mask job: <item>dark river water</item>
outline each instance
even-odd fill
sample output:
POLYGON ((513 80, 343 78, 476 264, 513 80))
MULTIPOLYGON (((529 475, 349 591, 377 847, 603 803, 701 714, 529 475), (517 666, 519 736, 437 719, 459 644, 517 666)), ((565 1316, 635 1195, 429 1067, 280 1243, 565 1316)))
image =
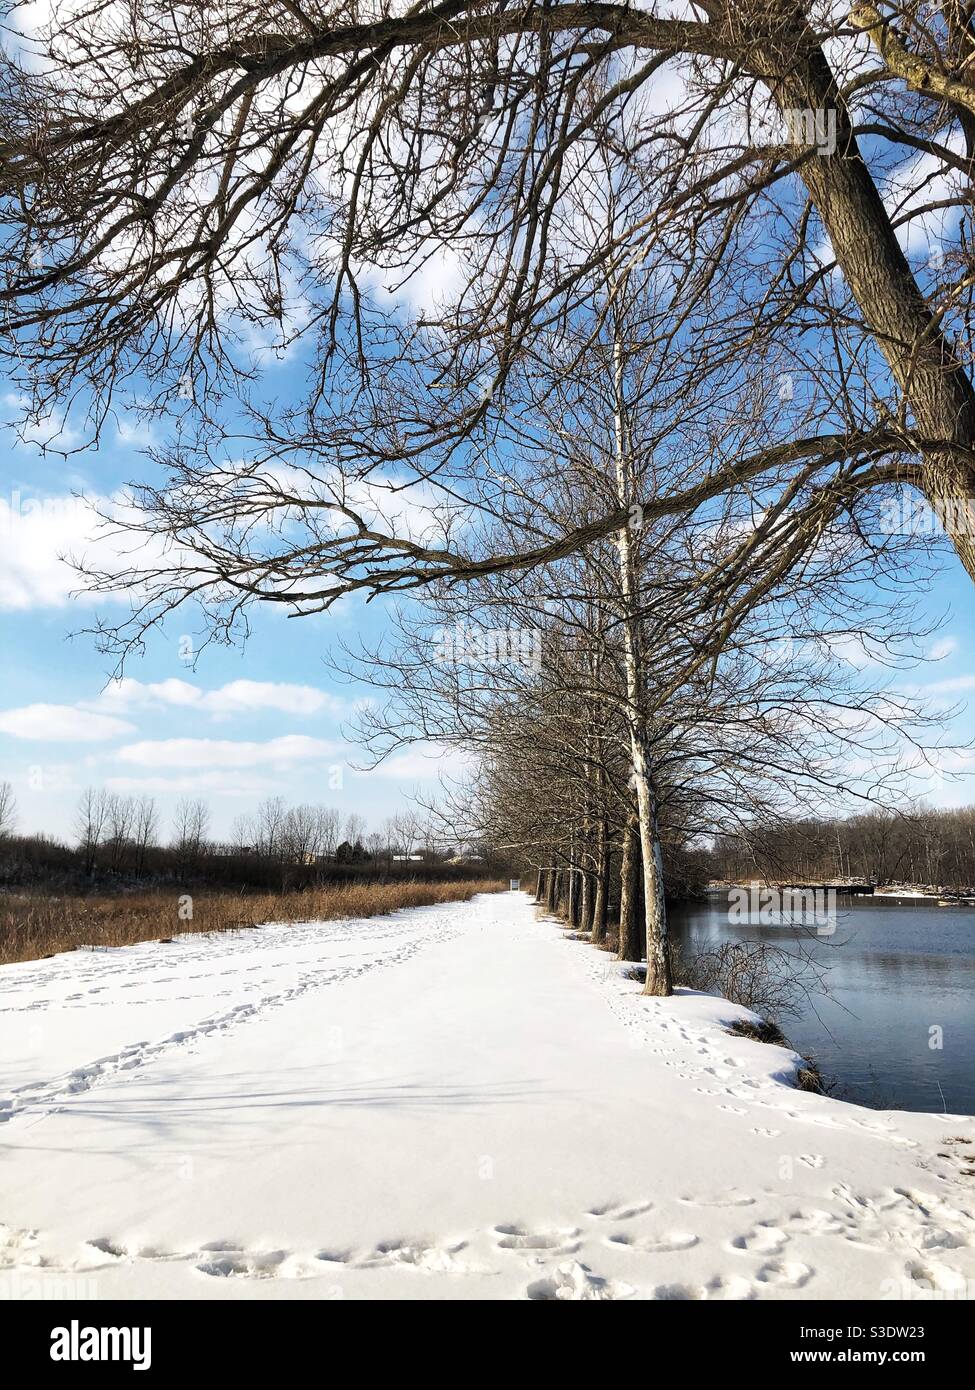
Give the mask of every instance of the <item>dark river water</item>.
POLYGON ((782 1017, 780 1025, 797 1051, 814 1058, 840 1098, 879 1108, 975 1115, 975 910, 906 901, 902 905, 865 899, 838 899, 835 933, 823 936, 788 925, 732 925, 723 893, 704 904, 674 904, 670 913, 671 931, 689 950, 729 939, 769 941, 800 956, 804 952, 825 970, 829 995, 815 994, 799 1015, 782 1017))

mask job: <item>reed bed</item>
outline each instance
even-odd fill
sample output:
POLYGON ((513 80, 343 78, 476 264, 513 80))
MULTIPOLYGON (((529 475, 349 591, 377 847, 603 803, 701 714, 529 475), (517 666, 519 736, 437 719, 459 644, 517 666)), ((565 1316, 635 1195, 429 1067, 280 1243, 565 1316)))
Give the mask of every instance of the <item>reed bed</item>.
POLYGON ((506 884, 497 879, 452 881, 413 881, 366 884, 338 884, 284 893, 231 892, 177 887, 127 893, 57 896, 34 891, 0 893, 0 964, 41 958, 64 951, 89 947, 120 947, 143 941, 168 939, 182 932, 211 933, 256 927, 269 922, 290 922, 371 917, 405 908, 468 900, 477 893, 500 891, 506 884))

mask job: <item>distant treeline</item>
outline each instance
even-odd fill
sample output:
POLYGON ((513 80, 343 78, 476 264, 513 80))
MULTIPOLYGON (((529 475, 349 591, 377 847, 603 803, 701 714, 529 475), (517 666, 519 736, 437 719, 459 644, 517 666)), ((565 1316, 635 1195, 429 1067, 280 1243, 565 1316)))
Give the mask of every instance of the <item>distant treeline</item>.
POLYGON ((210 810, 202 799, 178 802, 169 832, 161 832, 161 818, 152 797, 127 798, 89 788, 82 794, 76 813, 76 832, 69 843, 44 835, 17 835, 9 784, 0 783, 0 885, 105 891, 175 883, 228 888, 285 891, 335 884, 384 882, 415 878, 450 881, 505 873, 508 865, 484 846, 469 847, 466 854, 431 838, 419 818, 408 812, 388 818, 379 830, 367 833, 363 817, 320 806, 289 806, 280 798, 267 798, 252 815, 237 817, 229 842, 219 842, 209 836, 210 810))
POLYGON ((884 884, 897 883, 959 888, 975 887, 975 806, 944 810, 919 808, 906 815, 877 812, 840 819, 808 819, 756 830, 746 837, 720 837, 710 857, 713 878, 739 881, 759 876, 803 882, 845 879, 884 884))

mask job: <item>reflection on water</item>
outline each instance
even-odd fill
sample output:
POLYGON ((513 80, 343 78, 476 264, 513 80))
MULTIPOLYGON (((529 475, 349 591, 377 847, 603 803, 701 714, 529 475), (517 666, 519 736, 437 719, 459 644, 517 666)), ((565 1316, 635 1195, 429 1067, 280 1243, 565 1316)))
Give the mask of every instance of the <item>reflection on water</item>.
POLYGON ((690 950, 726 940, 762 940, 806 953, 827 971, 829 997, 815 996, 799 1018, 783 1018, 784 1031, 798 1051, 815 1058, 825 1075, 836 1079, 836 1095, 865 1105, 975 1115, 975 910, 911 903, 900 906, 868 899, 840 900, 835 935, 822 937, 789 926, 733 925, 724 895, 715 895, 708 903, 673 905, 670 930, 690 950), (931 1046, 940 1036, 942 1047, 931 1046))

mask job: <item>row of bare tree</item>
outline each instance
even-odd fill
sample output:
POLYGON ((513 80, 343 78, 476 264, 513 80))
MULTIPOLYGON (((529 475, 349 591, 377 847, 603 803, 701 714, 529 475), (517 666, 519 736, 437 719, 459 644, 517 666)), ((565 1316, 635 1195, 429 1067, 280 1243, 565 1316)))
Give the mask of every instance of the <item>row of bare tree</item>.
MULTIPOLYGON (((598 537, 512 583, 494 573, 466 585, 434 584, 395 614, 395 637, 347 653, 339 670, 388 693, 362 710, 356 733, 377 760, 411 742, 434 742, 457 750, 457 778, 430 810, 459 839, 485 839, 535 866, 539 896, 598 942, 605 942, 618 910, 617 948, 622 959, 647 961, 647 993, 669 993, 671 984, 665 882, 687 876, 694 847, 714 835, 749 835, 846 800, 897 804, 910 791, 911 771, 937 757, 937 718, 869 672, 868 651, 896 669, 917 635, 891 549, 886 587, 876 585, 877 557, 847 533, 837 532, 817 556, 813 574, 785 568, 741 517, 725 516, 706 525, 668 517, 651 524, 640 514, 610 538, 598 537), (734 588, 721 561, 735 549, 749 551, 734 588), (710 642, 716 610, 723 615, 722 642, 710 642)), ((675 418, 642 324, 650 289, 635 271, 621 287, 574 374, 561 362, 536 364, 531 446, 520 458, 520 475, 552 516, 591 515, 615 499, 624 511, 650 488, 675 418)), ((513 527, 499 519, 485 543, 503 549, 513 527)))

